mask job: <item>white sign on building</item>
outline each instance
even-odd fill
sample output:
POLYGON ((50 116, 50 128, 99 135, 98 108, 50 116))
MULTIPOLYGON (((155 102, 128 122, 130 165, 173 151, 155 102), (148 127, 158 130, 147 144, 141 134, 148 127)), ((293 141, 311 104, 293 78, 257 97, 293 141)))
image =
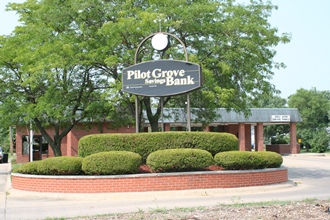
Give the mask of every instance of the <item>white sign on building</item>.
POLYGON ((271 117, 270 121, 273 122, 290 122, 290 115, 271 115, 271 117))

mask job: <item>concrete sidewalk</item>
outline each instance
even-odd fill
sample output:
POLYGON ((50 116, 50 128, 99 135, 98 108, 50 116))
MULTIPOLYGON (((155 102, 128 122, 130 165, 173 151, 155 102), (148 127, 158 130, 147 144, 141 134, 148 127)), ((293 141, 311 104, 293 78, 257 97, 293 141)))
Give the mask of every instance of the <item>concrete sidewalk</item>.
MULTIPOLYGON (((281 200, 300 200, 308 198, 325 199, 330 199, 330 193, 329 187, 330 183, 330 156, 312 155, 308 157, 304 155, 295 156, 284 156, 284 166, 288 167, 290 181, 286 183, 259 187, 251 187, 224 189, 207 189, 176 191, 146 192, 136 193, 116 193, 82 194, 44 193, 29 192, 18 190, 11 188, 10 179, 10 175, 7 176, 7 182, 5 191, 1 191, 1 208, 1 215, 6 220, 13 219, 44 219, 48 217, 54 218, 98 215, 115 213, 134 212, 145 210, 164 208, 169 209, 180 207, 213 206, 220 204, 227 204, 281 200)), ((5 171, 10 170, 10 164, 4 165, 0 163, 0 173, 5 171)))

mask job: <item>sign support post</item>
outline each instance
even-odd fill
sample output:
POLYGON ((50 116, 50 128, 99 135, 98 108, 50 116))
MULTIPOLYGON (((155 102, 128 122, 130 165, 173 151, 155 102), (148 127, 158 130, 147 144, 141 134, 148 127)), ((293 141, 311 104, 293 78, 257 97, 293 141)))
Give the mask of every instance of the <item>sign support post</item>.
POLYGON ((136 133, 139 133, 139 121, 138 118, 139 120, 138 113, 139 115, 138 108, 138 95, 135 95, 135 111, 136 125, 136 133))
POLYGON ((189 133, 191 130, 191 119, 190 104, 190 93, 187 93, 187 126, 189 133))

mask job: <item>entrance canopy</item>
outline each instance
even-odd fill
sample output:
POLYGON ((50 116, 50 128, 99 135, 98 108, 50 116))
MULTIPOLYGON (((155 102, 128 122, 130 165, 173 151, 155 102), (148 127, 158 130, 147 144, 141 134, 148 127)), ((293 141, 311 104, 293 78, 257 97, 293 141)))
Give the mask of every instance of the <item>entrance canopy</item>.
MULTIPOLYGON (((293 154, 300 152, 298 143, 297 145, 296 124, 303 121, 297 108, 251 108, 249 114, 240 113, 233 111, 228 111, 220 107, 216 112, 217 117, 205 127, 201 125, 203 120, 193 113, 198 109, 191 109, 191 116, 192 126, 201 128, 206 131, 228 132, 237 136, 239 140, 239 149, 242 151, 247 151, 251 150, 251 127, 254 127, 255 141, 254 139, 255 146, 255 150, 259 151, 263 151, 265 148, 264 142, 263 127, 268 125, 289 124, 290 126, 290 145, 288 151, 293 154)), ((163 115, 159 121, 162 126, 163 131, 170 131, 174 126, 179 132, 187 123, 187 112, 181 108, 165 108, 163 111, 163 115)), ((144 111, 144 119, 143 123, 145 128, 149 126, 149 122, 144 111)), ((206 109, 205 109, 205 114, 214 114, 206 109)), ((153 110, 155 114, 156 109, 153 110)))
MULTIPOLYGON (((250 114, 246 115, 233 111, 228 111, 224 108, 216 109, 216 114, 221 116, 216 118, 209 124, 210 126, 215 125, 237 124, 240 123, 250 124, 254 125, 258 123, 263 123, 264 125, 279 124, 288 124, 291 122, 297 123, 302 122, 302 119, 299 112, 296 108, 250 108, 250 114)), ((163 123, 169 123, 173 126, 180 126, 187 122, 187 112, 182 108, 164 108, 163 113, 163 123)), ((195 113, 196 109, 192 109, 191 118, 192 121, 201 121, 195 113)), ((144 123, 149 125, 149 121, 147 119, 146 114, 144 114, 144 123)), ((153 112, 157 111, 153 108, 153 112)), ((205 111, 209 111, 206 108, 205 111)))

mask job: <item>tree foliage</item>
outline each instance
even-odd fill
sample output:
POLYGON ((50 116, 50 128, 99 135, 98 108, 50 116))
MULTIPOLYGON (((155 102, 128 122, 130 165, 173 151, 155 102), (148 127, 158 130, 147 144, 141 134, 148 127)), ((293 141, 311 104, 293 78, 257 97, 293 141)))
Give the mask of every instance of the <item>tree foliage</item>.
MULTIPOLYGON (((10 6, 20 14, 20 20, 24 25, 17 27, 11 36, 0 36, 0 108, 1 114, 7 116, 1 118, 2 124, 21 124, 32 123, 42 134, 47 140, 56 156, 61 155, 60 147, 61 141, 66 135, 78 122, 90 120, 99 120, 103 115, 104 110, 111 112, 107 106, 106 98, 103 93, 109 86, 109 77, 104 70, 91 62, 90 58, 94 56, 89 52, 98 48, 88 41, 88 32, 93 31, 95 23, 83 23, 89 27, 87 33, 80 33, 79 29, 72 28, 81 24, 77 23, 84 15, 79 15, 79 8, 74 8, 73 1, 35 1, 29 0, 22 4, 14 4, 10 6), (47 132, 47 128, 52 128, 53 132, 47 132)), ((99 22, 99 27, 104 23, 99 22)))
POLYGON ((9 131, 10 130, 2 127, 1 127, 0 128, 0 145, 5 153, 9 153, 10 149, 9 131))
POLYGON ((319 91, 315 88, 309 89, 311 90, 301 89, 297 90, 296 93, 290 96, 288 102, 289 106, 292 107, 298 108, 299 111, 304 122, 298 124, 297 127, 298 135, 300 135, 305 146, 311 147, 313 151, 318 152, 324 152, 329 145, 330 139, 329 133, 326 131, 329 126, 330 103, 330 91, 319 91))
MULTIPOLYGON (((178 36, 189 52, 189 61, 199 63, 203 69, 204 87, 192 93, 192 107, 207 107, 211 113, 200 112, 206 122, 212 120, 212 109, 219 107, 247 112, 248 103, 255 102, 264 92, 277 91, 269 81, 272 77, 274 68, 280 68, 284 65, 273 60, 276 53, 274 49, 277 44, 290 42, 288 34, 278 35, 278 30, 267 22, 271 12, 277 8, 268 1, 252 1, 247 4, 240 4, 232 0, 215 1, 211 0, 144 0, 140 1, 126 0, 90 0, 86 1, 76 0, 28 0, 21 4, 9 4, 9 10, 16 11, 20 17, 21 24, 10 36, 0 36, 0 114, 8 116, 1 121, 9 125, 32 121, 49 143, 56 155, 61 155, 59 146, 62 139, 77 123, 86 120, 110 117, 114 123, 119 125, 131 120, 134 116, 134 96, 121 92, 121 72, 123 68, 134 64, 134 56, 138 45, 146 36, 161 30, 178 36), (54 128, 54 134, 47 133, 47 128, 54 128)), ((138 57, 138 62, 154 59, 172 59, 184 60, 183 46, 174 39, 170 38, 170 47, 165 51, 155 51, 148 40, 141 50, 138 57)), ((145 108, 154 132, 157 128, 161 112, 161 103, 150 97, 139 97, 139 116, 145 108), (155 113, 150 110, 153 106, 157 109, 155 113)), ((163 98, 163 105, 184 106, 185 99, 180 96, 163 98)))

